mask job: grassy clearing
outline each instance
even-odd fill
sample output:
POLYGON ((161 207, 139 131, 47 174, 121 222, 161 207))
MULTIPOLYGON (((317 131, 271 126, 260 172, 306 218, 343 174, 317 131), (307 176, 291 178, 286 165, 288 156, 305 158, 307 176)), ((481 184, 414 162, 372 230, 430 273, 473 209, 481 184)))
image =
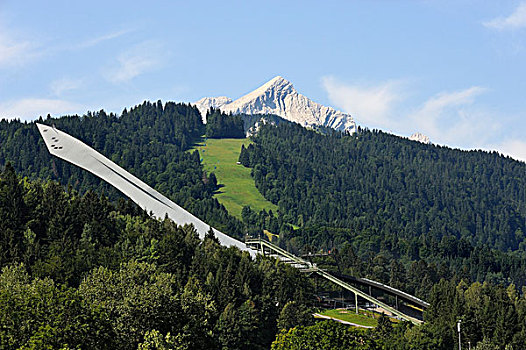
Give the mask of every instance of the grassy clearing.
POLYGON ((214 172, 217 178, 219 184, 224 185, 215 196, 226 208, 231 215, 241 218, 241 213, 243 206, 249 205, 253 210, 258 211, 263 209, 276 211, 277 207, 262 196, 255 186, 254 181, 250 175, 251 169, 236 164, 237 163, 242 144, 246 146, 250 143, 250 139, 208 139, 194 146, 194 149, 199 150, 204 167, 209 172, 214 172))
POLYGON ((356 324, 366 326, 377 327, 377 321, 373 314, 367 313, 367 316, 365 315, 363 310, 359 310, 360 314, 356 314, 354 310, 336 309, 331 310, 326 310, 320 313, 320 314, 356 324))

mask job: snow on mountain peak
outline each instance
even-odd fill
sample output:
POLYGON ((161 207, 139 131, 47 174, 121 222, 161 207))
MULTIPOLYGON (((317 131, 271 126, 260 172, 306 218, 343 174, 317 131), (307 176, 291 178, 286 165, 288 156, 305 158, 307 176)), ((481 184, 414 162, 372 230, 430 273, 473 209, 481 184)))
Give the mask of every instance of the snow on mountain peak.
POLYGON ((231 112, 235 114, 274 114, 291 121, 296 122, 304 126, 315 126, 320 125, 333 128, 338 130, 352 132, 356 131, 356 125, 353 119, 350 115, 337 111, 333 108, 324 106, 317 103, 298 93, 295 89, 292 83, 280 76, 276 77, 249 93, 234 101, 225 97, 213 98, 203 98, 195 103, 201 112, 204 120, 207 111, 210 107, 219 108, 224 112, 231 112))

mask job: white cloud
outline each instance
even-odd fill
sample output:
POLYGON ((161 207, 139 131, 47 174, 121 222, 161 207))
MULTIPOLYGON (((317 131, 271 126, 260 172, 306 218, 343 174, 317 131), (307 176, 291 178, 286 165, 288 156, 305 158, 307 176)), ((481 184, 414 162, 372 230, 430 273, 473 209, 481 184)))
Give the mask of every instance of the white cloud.
POLYGON ((35 45, 29 41, 20 38, 12 33, 0 22, 0 68, 5 67, 10 67, 19 65, 36 56, 37 54, 35 45))
POLYGON ((515 139, 510 139, 496 145, 491 145, 484 148, 491 150, 496 150, 501 153, 505 155, 509 156, 517 160, 520 160, 526 162, 526 142, 521 140, 515 139))
POLYGON ((521 2, 512 14, 506 17, 498 17, 492 20, 483 23, 483 25, 489 28, 493 28, 499 30, 511 30, 526 27, 526 2, 521 2))
POLYGON ((351 85, 343 83, 333 77, 323 77, 322 82, 331 103, 345 112, 351 114, 361 124, 367 126, 381 126, 385 128, 392 127, 394 121, 393 110, 395 103, 403 99, 401 92, 401 83, 396 81, 388 81, 375 86, 351 85))
POLYGON ((0 104, 0 119, 12 119, 19 118, 22 120, 32 120, 36 119, 40 116, 44 117, 48 114, 55 115, 55 116, 60 115, 73 114, 82 112, 84 109, 81 105, 69 101, 57 99, 31 98, 27 98, 19 100, 1 103, 0 104))
POLYGON ((107 80, 113 83, 122 83, 127 82, 140 75, 158 68, 162 65, 165 54, 160 44, 156 42, 144 42, 134 47, 123 53, 117 58, 118 64, 114 67, 108 70, 105 75, 107 80))
POLYGON ((422 106, 410 113, 407 121, 415 130, 423 133, 430 137, 433 142, 449 145, 455 147, 461 146, 470 148, 479 146, 493 136, 500 126, 495 122, 490 113, 474 105, 475 98, 488 90, 484 88, 475 86, 464 90, 453 92, 442 92, 430 98, 422 104, 422 106))
POLYGON ((0 32, 0 66, 11 65, 18 62, 19 58, 24 55, 24 54, 29 48, 29 44, 24 42, 20 43, 16 43, 12 41, 0 32))
POLYGON ((324 77, 322 82, 331 102, 337 107, 348 113, 355 115, 359 124, 366 127, 387 130, 394 129, 396 134, 409 136, 415 132, 420 132, 430 137, 431 142, 456 148, 494 150, 518 160, 526 161, 526 141, 513 137, 508 136, 512 130, 505 130, 502 121, 508 119, 477 102, 477 98, 489 90, 479 86, 473 86, 462 90, 442 92, 428 98, 422 103, 413 107, 402 106, 399 102, 410 92, 406 85, 399 82, 387 82, 376 85, 348 85, 330 77, 324 77))
POLYGON ((321 80, 332 104, 355 117, 359 124, 366 127, 390 130, 401 135, 410 135, 416 132, 420 132, 430 137, 432 143, 445 144, 453 147, 478 148, 492 140, 501 127, 490 112, 474 103, 477 97, 488 90, 482 87, 474 86, 463 90, 451 92, 442 92, 430 97, 418 106, 408 107, 406 102, 404 107, 400 102, 410 94, 407 84, 400 81, 390 81, 375 85, 350 85, 341 82, 332 77, 326 77, 321 80))
POLYGON ((110 33, 94 38, 87 40, 84 42, 78 45, 79 48, 87 48, 95 46, 102 42, 114 39, 122 36, 132 31, 133 30, 127 29, 122 29, 124 30, 117 31, 110 33))
POLYGON ((82 80, 78 79, 64 78, 53 81, 50 85, 50 88, 54 96, 59 96, 63 95, 63 93, 74 90, 78 89, 82 84, 82 80))
POLYGON ((486 88, 476 86, 463 90, 449 93, 445 92, 440 93, 431 98, 426 101, 421 109, 422 113, 434 114, 439 113, 448 108, 452 107, 456 107, 468 104, 472 104, 476 96, 486 91, 486 88))

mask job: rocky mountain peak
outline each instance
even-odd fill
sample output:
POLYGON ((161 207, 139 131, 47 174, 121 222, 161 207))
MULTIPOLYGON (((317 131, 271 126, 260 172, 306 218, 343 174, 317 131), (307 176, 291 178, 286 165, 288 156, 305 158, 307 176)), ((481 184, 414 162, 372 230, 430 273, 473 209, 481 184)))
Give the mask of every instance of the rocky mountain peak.
POLYGON ((311 127, 319 125, 353 133, 356 129, 356 124, 350 115, 337 111, 333 108, 324 106, 317 103, 298 93, 295 89, 292 83, 280 76, 276 77, 249 93, 234 101, 225 97, 213 98, 203 98, 195 103, 202 115, 206 115, 206 110, 211 107, 219 108, 225 112, 231 112, 235 114, 274 114, 307 127, 311 127))
POLYGON ((417 132, 416 132, 409 137, 409 140, 420 142, 426 144, 431 144, 429 137, 421 133, 417 132))

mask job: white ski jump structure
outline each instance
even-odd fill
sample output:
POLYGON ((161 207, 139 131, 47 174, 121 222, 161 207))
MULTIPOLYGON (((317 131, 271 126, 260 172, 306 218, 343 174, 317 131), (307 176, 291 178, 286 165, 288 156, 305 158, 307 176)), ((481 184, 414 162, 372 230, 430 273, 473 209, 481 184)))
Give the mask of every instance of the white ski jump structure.
MULTIPOLYGON (((162 218, 166 216, 179 225, 192 224, 195 228, 200 238, 203 239, 211 227, 128 172, 92 148, 75 138, 51 126, 36 123, 39 130, 49 151, 53 155, 90 172, 115 187, 149 213, 153 213, 155 217, 162 218)), ((321 277, 326 279, 353 293, 355 297, 355 307, 358 314, 358 296, 405 320, 418 324, 422 322, 398 310, 398 306, 392 307, 370 295, 334 276, 310 262, 297 257, 281 248, 261 239, 249 239, 246 244, 221 232, 216 229, 212 228, 215 235, 223 246, 229 247, 234 246, 243 251, 248 251, 253 258, 257 254, 268 255, 309 274, 315 273, 321 277)), ((398 298, 405 298, 412 302, 416 300, 418 305, 425 308, 429 305, 423 301, 400 291, 371 280, 357 279, 371 287, 377 284, 382 286, 398 298)))
MULTIPOLYGON (((179 225, 192 224, 202 240, 211 227, 211 226, 202 221, 137 178, 92 148, 75 138, 53 127, 37 123, 38 128, 50 153, 55 156, 86 170, 112 185, 149 213, 153 213, 154 217, 161 218, 168 217, 179 225)), ((256 252, 248 247, 242 242, 212 228, 220 243, 226 247, 234 246, 255 256, 256 252)))

